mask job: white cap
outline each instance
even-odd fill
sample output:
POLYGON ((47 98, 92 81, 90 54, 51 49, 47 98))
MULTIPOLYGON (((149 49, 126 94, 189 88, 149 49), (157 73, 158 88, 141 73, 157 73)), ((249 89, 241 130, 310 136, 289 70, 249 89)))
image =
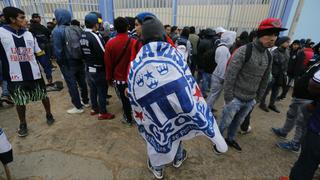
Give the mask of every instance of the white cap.
POLYGON ((220 33, 224 33, 226 31, 223 27, 219 26, 221 27, 217 27, 215 30, 215 31, 217 34, 220 33))

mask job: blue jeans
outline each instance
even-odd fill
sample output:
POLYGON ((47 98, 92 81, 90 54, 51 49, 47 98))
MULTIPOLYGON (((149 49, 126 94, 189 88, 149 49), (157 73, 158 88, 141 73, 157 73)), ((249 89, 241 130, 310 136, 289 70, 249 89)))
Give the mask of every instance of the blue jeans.
POLYGON ((245 118, 253 108, 256 103, 255 99, 246 102, 240 100, 236 98, 235 97, 232 101, 225 105, 222 114, 221 121, 219 127, 221 133, 222 135, 224 131, 227 127, 228 129, 228 134, 227 139, 231 141, 235 139, 235 137, 237 130, 242 122, 243 122, 245 118))
POLYGON ((78 89, 78 85, 80 90, 81 96, 83 103, 87 104, 89 102, 88 95, 88 90, 86 80, 85 69, 83 63, 82 65, 74 66, 69 67, 65 65, 60 65, 60 69, 62 73, 68 88, 72 103, 75 107, 79 109, 83 107, 82 106, 78 89))
POLYGON ((2 86, 2 92, 1 96, 10 96, 10 94, 8 88, 8 82, 4 80, 3 79, 2 86))
POLYGON ((107 84, 104 71, 100 71, 102 72, 91 73, 93 72, 87 72, 88 79, 88 83, 90 90, 90 97, 92 108, 92 109, 101 114, 106 113, 107 111, 106 107, 107 89, 107 84))
MULTIPOLYGON (((183 149, 184 149, 182 145, 182 143, 181 141, 177 150, 177 152, 175 156, 174 161, 181 160, 183 157, 183 149)), ((163 166, 153 166, 154 169, 159 170, 163 169, 165 165, 161 165, 163 166)))
MULTIPOLYGON (((202 81, 202 86, 200 86, 202 94, 202 95, 206 95, 206 90, 207 92, 210 88, 211 80, 211 74, 207 73, 203 71, 199 71, 200 75, 201 73, 202 81)), ((199 81, 198 84, 200 84, 199 81)))

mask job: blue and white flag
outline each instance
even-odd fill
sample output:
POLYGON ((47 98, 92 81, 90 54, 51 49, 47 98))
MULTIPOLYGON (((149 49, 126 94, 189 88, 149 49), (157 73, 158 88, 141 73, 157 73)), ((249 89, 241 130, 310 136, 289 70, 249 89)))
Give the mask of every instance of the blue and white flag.
POLYGON ((128 93, 134 117, 138 125, 139 132, 147 142, 148 155, 152 165, 157 166, 163 165, 172 162, 177 151, 180 141, 192 138, 198 135, 204 135, 211 139, 219 151, 223 152, 227 152, 227 146, 218 128, 215 120, 203 97, 202 98, 201 92, 181 54, 173 47, 169 43, 163 42, 152 42, 143 46, 137 55, 135 60, 131 64, 128 80, 128 93))
POLYGON ((6 133, 4 133, 2 128, 0 128, 0 154, 5 153, 11 150, 12 146, 11 148, 11 145, 8 140, 5 134, 6 133))

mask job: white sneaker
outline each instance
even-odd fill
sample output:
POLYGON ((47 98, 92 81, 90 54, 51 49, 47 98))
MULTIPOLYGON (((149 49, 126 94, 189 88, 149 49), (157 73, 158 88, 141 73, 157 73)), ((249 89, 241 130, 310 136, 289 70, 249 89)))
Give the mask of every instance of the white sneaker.
POLYGON ((251 126, 249 126, 247 130, 248 131, 243 131, 241 129, 239 133, 243 135, 250 133, 252 130, 251 126))
POLYGON ((75 107, 66 111, 68 112, 66 113, 73 114, 79 114, 84 112, 84 110, 83 109, 79 109, 75 107))
POLYGON ((85 108, 89 108, 90 106, 90 104, 89 103, 85 104, 85 103, 81 101, 81 103, 85 108))

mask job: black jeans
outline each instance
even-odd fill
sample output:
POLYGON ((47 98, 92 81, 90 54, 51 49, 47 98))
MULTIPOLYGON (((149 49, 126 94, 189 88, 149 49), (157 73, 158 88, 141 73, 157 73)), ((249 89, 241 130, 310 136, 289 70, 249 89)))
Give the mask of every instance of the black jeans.
POLYGON ((314 133, 308 129, 308 131, 305 137, 304 141, 302 145, 302 149, 299 157, 294 166, 291 170, 290 175, 290 180, 312 180, 314 174, 317 169, 319 164, 320 164, 320 135, 314 133))
POLYGON ((105 113, 107 112, 106 105, 107 88, 107 84, 104 71, 99 71, 101 72, 94 72, 96 73, 91 72, 87 72, 88 79, 88 83, 90 88, 90 96, 92 107, 92 109, 101 114, 105 113))
POLYGON ((261 104, 265 104, 266 98, 270 91, 271 91, 271 93, 269 105, 272 106, 274 105, 278 95, 280 86, 277 84, 275 79, 273 79, 272 82, 269 83, 265 92, 262 98, 261 103, 261 104))
POLYGON ((116 92, 118 96, 121 100, 123 108, 124 113, 123 115, 125 119, 127 122, 128 123, 132 123, 133 120, 132 115, 132 111, 130 102, 128 98, 127 96, 126 98, 124 91, 127 87, 127 84, 116 84, 115 86, 116 92))

